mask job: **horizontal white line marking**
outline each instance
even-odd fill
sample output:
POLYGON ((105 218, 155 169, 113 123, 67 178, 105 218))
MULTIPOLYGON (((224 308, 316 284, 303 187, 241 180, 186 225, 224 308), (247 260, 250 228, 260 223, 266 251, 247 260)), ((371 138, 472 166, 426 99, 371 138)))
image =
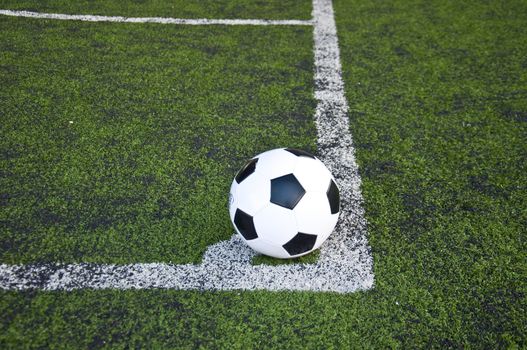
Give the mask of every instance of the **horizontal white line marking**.
POLYGON ((148 23, 171 24, 194 25, 247 25, 262 26, 285 25, 313 26, 313 20, 277 20, 255 19, 189 19, 175 18, 153 17, 134 17, 112 16, 90 15, 76 15, 49 13, 43 13, 27 11, 0 10, 0 14, 9 16, 33 18, 64 20, 75 20, 93 22, 108 22, 131 23, 148 23))
MULTIPOLYGON (((373 288, 373 281, 370 264, 371 259, 362 248, 356 250, 352 247, 339 248, 339 240, 333 242, 333 247, 325 247, 317 263, 313 264, 299 264, 272 266, 266 265, 251 265, 251 261, 256 253, 235 233, 230 240, 220 242, 208 247, 201 264, 185 264, 179 265, 160 263, 140 263, 124 265, 84 263, 72 264, 62 264, 58 263, 23 265, 10 265, 0 264, 0 289, 15 290, 39 289, 46 290, 107 289, 149 289, 154 288, 192 290, 267 290, 312 291, 345 293, 373 288)), ((365 237, 347 238, 346 243, 352 242, 360 247, 366 246, 365 237)))

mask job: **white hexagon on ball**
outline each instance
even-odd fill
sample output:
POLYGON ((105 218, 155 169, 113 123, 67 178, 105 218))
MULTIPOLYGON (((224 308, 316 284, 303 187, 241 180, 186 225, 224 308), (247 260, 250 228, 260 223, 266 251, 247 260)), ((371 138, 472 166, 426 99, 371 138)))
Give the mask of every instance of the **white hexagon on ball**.
POLYGON ((331 174, 321 161, 311 154, 297 149, 285 148, 268 151, 253 158, 239 171, 232 183, 229 198, 230 217, 237 232, 249 246, 259 253, 279 258, 293 258, 307 254, 320 247, 333 230, 337 222, 340 208, 339 193, 338 188, 331 174))
POLYGON ((258 238, 253 240, 245 240, 250 247, 259 252, 266 255, 278 258, 289 258, 290 256, 286 250, 281 247, 295 237, 298 232, 297 222, 293 212, 290 210, 276 205, 270 204, 254 216, 254 223, 258 238), (270 246, 274 249, 258 250, 261 241, 266 246, 270 246))

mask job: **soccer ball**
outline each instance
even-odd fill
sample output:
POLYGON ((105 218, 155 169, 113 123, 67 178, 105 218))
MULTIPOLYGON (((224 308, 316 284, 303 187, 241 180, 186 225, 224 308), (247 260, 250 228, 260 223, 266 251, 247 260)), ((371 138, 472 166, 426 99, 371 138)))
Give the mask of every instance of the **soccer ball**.
POLYGON ((237 174, 232 183, 229 196, 229 205, 230 217, 237 232, 249 246, 259 253, 278 258, 294 258, 307 254, 320 247, 332 232, 338 220, 340 203, 338 188, 331 173, 321 161, 308 152, 291 148, 271 150, 258 155, 250 160, 237 174))

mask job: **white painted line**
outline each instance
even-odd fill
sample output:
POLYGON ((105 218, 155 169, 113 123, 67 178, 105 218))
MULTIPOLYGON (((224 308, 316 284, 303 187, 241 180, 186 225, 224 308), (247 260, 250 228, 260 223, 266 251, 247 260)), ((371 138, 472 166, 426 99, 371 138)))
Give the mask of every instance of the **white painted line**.
POLYGON ((261 265, 251 266, 251 259, 255 254, 236 234, 231 239, 209 247, 201 264, 197 265, 192 264, 178 265, 152 263, 148 264, 115 265, 93 264, 76 264, 0 265, 0 285, 2 289, 21 290, 31 289, 54 290, 95 289, 146 289, 151 288, 197 290, 280 290, 349 292, 359 289, 366 289, 371 287, 369 276, 361 271, 361 263, 356 254, 321 258, 317 264, 305 264, 274 266, 261 265), (334 258, 346 258, 351 260, 342 261, 334 258))
POLYGON ((187 19, 175 18, 153 17, 132 17, 112 16, 90 15, 76 15, 49 13, 43 13, 26 11, 0 10, 0 15, 31 18, 66 20, 73 20, 93 22, 107 22, 130 23, 147 23, 170 24, 193 25, 252 25, 259 26, 290 25, 309 26, 313 25, 312 20, 277 20, 255 19, 187 19))
POLYGON ((236 234, 231 239, 210 246, 205 253, 201 264, 174 265, 170 264, 142 264, 120 265, 88 264, 62 264, 0 265, 0 288, 16 290, 32 289, 57 290, 70 290, 83 288, 100 289, 133 289, 156 288, 209 290, 231 290, 235 289, 254 290, 326 291, 344 293, 373 288, 373 262, 366 236, 366 222, 362 205, 363 201, 360 189, 360 180, 347 115, 348 107, 343 88, 338 42, 331 0, 313 0, 315 73, 315 96, 318 101, 315 116, 318 140, 319 158, 330 168, 339 184, 341 197, 341 208, 340 219, 335 231, 321 247, 319 260, 313 264, 284 265, 280 266, 252 265, 251 261, 255 254, 236 234))

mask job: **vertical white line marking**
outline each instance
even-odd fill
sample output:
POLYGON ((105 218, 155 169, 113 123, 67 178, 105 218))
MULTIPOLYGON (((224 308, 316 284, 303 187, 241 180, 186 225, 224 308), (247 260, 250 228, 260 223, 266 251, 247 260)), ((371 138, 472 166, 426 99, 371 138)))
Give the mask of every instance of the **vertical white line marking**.
POLYGON ((353 261, 340 271, 347 274, 349 278, 357 281, 357 288, 366 289, 373 287, 373 261, 367 239, 367 225, 364 213, 362 196, 360 188, 361 182, 347 116, 348 106, 345 95, 335 19, 331 0, 313 0, 315 73, 315 97, 318 101, 315 116, 318 135, 318 147, 321 160, 325 163, 332 172, 339 185, 342 205, 340 219, 335 232, 329 239, 330 249, 323 250, 321 258, 336 259, 341 265, 344 260, 353 261))

